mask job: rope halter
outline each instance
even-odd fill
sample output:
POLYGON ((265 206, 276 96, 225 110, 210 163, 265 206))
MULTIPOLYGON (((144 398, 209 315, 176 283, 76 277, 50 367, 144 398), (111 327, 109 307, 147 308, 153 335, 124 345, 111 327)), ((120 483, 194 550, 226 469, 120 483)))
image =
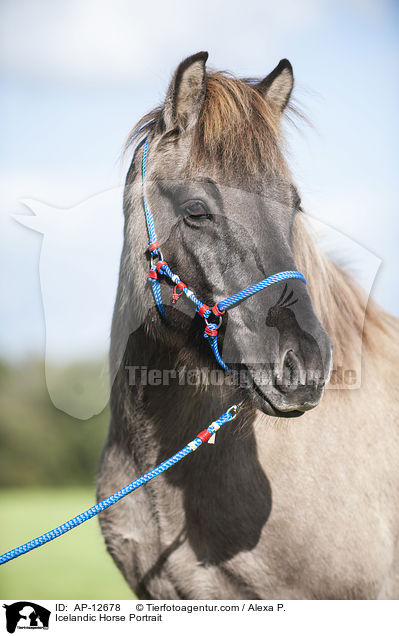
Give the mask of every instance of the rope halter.
POLYGON ((142 180, 143 202, 149 241, 148 248, 150 255, 150 268, 148 279, 151 284, 155 301, 162 318, 166 321, 166 315, 162 300, 160 280, 163 276, 168 278, 175 284, 174 300, 176 300, 177 290, 188 298, 194 305, 199 315, 205 319, 204 336, 208 341, 217 362, 225 371, 229 369, 222 359, 219 352, 217 339, 218 331, 221 326, 223 318, 227 310, 240 303, 253 295, 274 284, 289 279, 300 279, 306 284, 306 278, 298 271, 285 271, 274 274, 240 291, 210 307, 197 298, 194 293, 170 268, 161 251, 155 230, 154 219, 147 202, 145 194, 145 184, 147 168, 148 140, 146 136, 143 148, 142 163, 142 180))

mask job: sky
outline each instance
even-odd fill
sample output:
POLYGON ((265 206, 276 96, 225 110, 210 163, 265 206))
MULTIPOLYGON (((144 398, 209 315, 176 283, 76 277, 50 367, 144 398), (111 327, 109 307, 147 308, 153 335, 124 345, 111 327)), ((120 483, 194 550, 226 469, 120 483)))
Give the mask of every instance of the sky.
POLYGON ((286 126, 290 164, 307 212, 342 238, 336 250, 361 281, 364 268, 375 273, 369 281, 373 297, 392 313, 399 315, 398 280, 396 260, 399 234, 398 205, 398 82, 399 22, 398 3, 386 0, 331 0, 227 1, 153 0, 152 4, 125 0, 2 0, 0 7, 0 277, 2 289, 0 311, 0 356, 16 361, 28 355, 44 356, 45 351, 56 360, 101 354, 107 349, 122 234, 121 188, 127 166, 120 156, 128 132, 142 115, 162 100, 175 67, 185 57, 202 49, 209 52, 208 65, 240 75, 265 77, 284 56, 292 62, 295 78, 294 97, 313 125, 286 126), (22 226, 15 218, 16 214, 30 215, 34 211, 42 220, 30 221, 40 232, 22 226), (70 219, 79 230, 79 247, 65 220, 70 219), (82 330, 82 315, 68 309, 85 307, 89 317, 82 330))

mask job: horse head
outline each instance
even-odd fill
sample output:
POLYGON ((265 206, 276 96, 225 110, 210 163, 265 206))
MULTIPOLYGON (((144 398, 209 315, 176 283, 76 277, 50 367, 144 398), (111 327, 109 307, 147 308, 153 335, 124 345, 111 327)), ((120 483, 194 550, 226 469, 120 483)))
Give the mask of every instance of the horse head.
MULTIPOLYGON (((277 272, 296 269, 292 240, 293 226, 297 215, 302 214, 300 199, 281 150, 280 119, 289 101, 293 85, 292 68, 288 60, 282 60, 274 70, 261 81, 235 79, 226 74, 206 71, 207 54, 202 52, 188 58, 179 65, 170 84, 164 104, 140 123, 135 134, 148 136, 148 169, 145 186, 145 196, 153 213, 162 252, 169 265, 199 298, 210 305, 277 272)), ((251 380, 244 391, 256 407, 271 415, 296 416, 318 404, 330 374, 332 355, 331 341, 315 313, 307 288, 301 280, 291 280, 287 283, 279 283, 247 299, 230 310, 220 331, 223 358, 231 370, 245 371, 251 380), (260 370, 268 372, 261 382, 258 377, 260 370)), ((140 166, 143 146, 139 144, 127 177, 125 193, 125 246, 121 264, 134 272, 136 284, 135 306, 147 313, 151 293, 147 281, 149 256, 146 252, 148 241, 143 212, 143 184, 140 166)), ((168 325, 158 315, 147 322, 147 331, 155 339, 168 340, 173 331, 187 334, 186 348, 194 357, 205 356, 212 365, 211 353, 203 342, 199 317, 185 297, 179 298, 167 282, 162 282, 163 297, 168 299, 166 310, 168 325)))

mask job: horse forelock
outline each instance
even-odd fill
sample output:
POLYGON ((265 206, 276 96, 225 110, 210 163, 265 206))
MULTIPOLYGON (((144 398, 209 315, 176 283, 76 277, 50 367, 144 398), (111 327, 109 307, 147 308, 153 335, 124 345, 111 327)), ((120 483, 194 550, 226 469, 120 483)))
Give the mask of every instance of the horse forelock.
POLYGON ((194 133, 191 154, 191 162, 195 165, 204 166, 216 166, 227 176, 233 176, 237 173, 251 176, 267 171, 287 173, 287 169, 281 148, 282 138, 280 127, 280 115, 272 104, 265 100, 257 90, 247 81, 234 78, 220 72, 215 72, 207 76, 205 100, 194 133))

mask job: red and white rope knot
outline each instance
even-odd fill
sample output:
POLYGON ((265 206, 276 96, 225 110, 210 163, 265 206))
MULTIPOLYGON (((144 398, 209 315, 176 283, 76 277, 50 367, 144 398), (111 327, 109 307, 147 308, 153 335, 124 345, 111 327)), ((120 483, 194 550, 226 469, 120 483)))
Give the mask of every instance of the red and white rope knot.
MULTIPOLYGON (((176 286, 175 284, 174 290, 172 296, 172 303, 176 303, 180 297, 183 293, 183 291, 180 291, 180 293, 176 292, 179 287, 178 283, 176 286)), ((184 285, 183 286, 184 288, 184 285)))

